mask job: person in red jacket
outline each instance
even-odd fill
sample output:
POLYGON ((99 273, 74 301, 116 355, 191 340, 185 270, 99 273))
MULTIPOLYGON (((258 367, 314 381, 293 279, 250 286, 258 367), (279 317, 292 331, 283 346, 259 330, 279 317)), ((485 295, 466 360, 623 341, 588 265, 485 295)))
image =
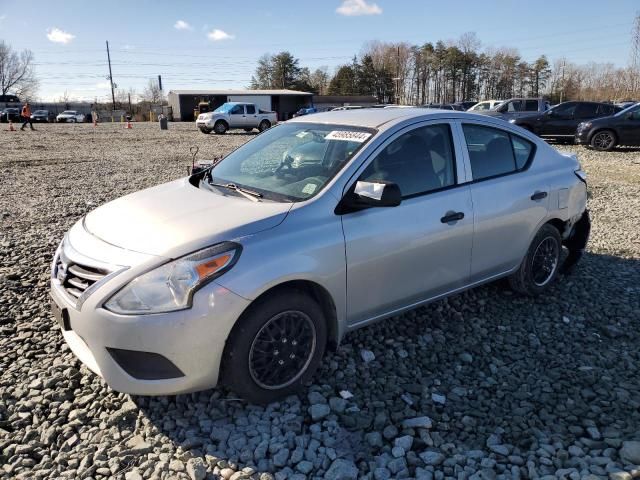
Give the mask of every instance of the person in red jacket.
POLYGON ((31 130, 35 130, 32 123, 31 116, 31 111, 30 106, 28 102, 26 102, 22 108, 21 115, 23 119, 23 123, 21 129, 22 131, 26 127, 27 123, 29 123, 31 130))

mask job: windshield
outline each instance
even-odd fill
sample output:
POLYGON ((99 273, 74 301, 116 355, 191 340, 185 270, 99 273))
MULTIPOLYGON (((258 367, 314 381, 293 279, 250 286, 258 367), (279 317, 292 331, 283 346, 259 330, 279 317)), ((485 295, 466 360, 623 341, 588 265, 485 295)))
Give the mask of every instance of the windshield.
POLYGON ((215 113, 229 113, 229 112, 234 106, 234 104, 232 104, 226 103, 222 105, 214 110, 215 113))
POLYGON ((621 116, 626 114, 627 113, 635 112, 640 109, 640 103, 636 103, 626 108, 615 114, 615 116, 621 116))
POLYGON ((42 115, 49 113, 45 110, 38 110, 33 113, 35 114, 44 114, 42 115))
POLYGON ((211 183, 224 184, 232 183, 238 186, 257 191, 267 198, 279 201, 299 201, 308 199, 318 193, 328 182, 374 134, 376 130, 348 126, 304 123, 286 123, 266 131, 233 152, 211 170, 210 175, 211 183))
POLYGON ((77 113, 74 111, 65 111, 61 114, 75 115, 77 113))

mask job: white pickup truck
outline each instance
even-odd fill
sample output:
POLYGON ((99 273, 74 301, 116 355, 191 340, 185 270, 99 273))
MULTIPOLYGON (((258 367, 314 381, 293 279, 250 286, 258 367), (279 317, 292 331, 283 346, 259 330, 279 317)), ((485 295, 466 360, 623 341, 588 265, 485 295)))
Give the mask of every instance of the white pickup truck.
POLYGON ((197 116, 196 127, 202 132, 206 134, 213 132, 217 134, 224 134, 227 130, 241 128, 248 132, 256 128, 261 132, 269 128, 277 122, 277 114, 274 112, 266 112, 259 109, 256 105, 251 103, 227 102, 217 108, 212 112, 203 113, 197 116))

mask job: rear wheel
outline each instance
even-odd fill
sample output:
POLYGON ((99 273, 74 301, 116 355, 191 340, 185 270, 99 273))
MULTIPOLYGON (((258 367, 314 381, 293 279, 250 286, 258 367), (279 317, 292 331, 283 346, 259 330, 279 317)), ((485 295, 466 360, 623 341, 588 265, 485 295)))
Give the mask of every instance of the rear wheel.
POLYGON ((225 121, 219 120, 214 125, 214 132, 217 134, 224 134, 228 130, 228 126, 225 121))
POLYGON ((267 120, 262 120, 264 121, 261 121, 258 128, 260 132, 262 132, 270 128, 272 123, 267 120))
POLYGON ((224 383, 234 391, 253 403, 267 403, 295 392, 309 380, 317 368, 324 354, 327 332, 325 320, 320 307, 315 301, 302 292, 296 290, 276 293, 258 301, 239 319, 230 336, 224 353, 222 378, 224 383))
POLYGON ((526 255, 517 271, 508 278, 512 289, 523 294, 535 296, 541 293, 554 281, 557 276, 560 262, 560 257, 562 246, 562 242, 560 234, 556 228, 549 224, 545 224, 540 229, 534 238, 530 246, 526 255))
POLYGON ((616 144, 617 140, 616 136, 614 132, 610 130, 602 130, 597 132, 592 136, 590 144, 595 150, 602 151, 611 151, 616 144))
POLYGON ((245 128, 244 131, 247 132, 247 133, 252 131, 254 129, 252 128, 245 128))

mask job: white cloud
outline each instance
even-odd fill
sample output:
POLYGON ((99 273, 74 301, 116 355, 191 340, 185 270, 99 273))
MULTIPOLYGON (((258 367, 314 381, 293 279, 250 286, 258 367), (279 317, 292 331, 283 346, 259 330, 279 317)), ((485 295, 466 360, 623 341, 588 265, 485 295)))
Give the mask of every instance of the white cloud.
POLYGON ((377 15, 382 13, 382 9, 375 3, 368 3, 364 0, 343 0, 342 5, 336 9, 337 13, 342 15, 349 16, 377 15))
POLYGON ((1 15, 0 16, 0 22, 5 20, 7 17, 7 15, 5 14, 1 15))
POLYGON ((210 32, 207 35, 208 38, 213 41, 217 41, 233 39, 235 38, 235 35, 232 35, 219 29, 215 29, 210 32))
POLYGON ((177 20, 175 24, 174 23, 174 28, 178 30, 192 30, 193 28, 189 23, 183 20, 177 20))
POLYGON ((69 33, 57 28, 50 28, 47 32, 47 37, 51 42, 58 43, 67 44, 71 42, 76 36, 70 33, 69 33))

